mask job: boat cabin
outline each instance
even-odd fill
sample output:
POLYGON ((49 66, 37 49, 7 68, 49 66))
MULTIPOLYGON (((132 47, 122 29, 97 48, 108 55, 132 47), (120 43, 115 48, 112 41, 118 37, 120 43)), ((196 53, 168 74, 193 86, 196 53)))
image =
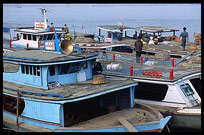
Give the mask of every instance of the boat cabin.
POLYGON ((77 81, 77 76, 81 74, 85 74, 85 78, 87 79, 91 79, 92 77, 92 66, 93 60, 97 57, 97 53, 89 53, 82 55, 75 53, 67 57, 67 55, 65 54, 59 54, 51 52, 46 52, 43 50, 28 50, 30 51, 22 50, 17 50, 19 51, 5 53, 3 57, 4 57, 4 69, 3 67, 4 73, 4 80, 24 85, 36 87, 44 89, 51 89, 53 85, 61 84, 61 85, 69 83, 72 83, 77 81), (33 58, 27 58, 24 56, 29 56, 33 58), (72 55, 76 55, 77 57, 72 58, 74 57, 72 55), (66 78, 70 78, 71 79, 66 79, 66 78))
POLYGON ((129 34, 127 32, 131 33, 131 35, 137 34, 137 29, 132 27, 129 27, 121 25, 104 25, 96 27, 100 30, 98 32, 99 37, 105 37, 105 35, 107 35, 105 39, 105 41, 108 40, 110 40, 112 44, 114 41, 112 40, 116 39, 120 41, 120 39, 121 41, 124 37, 135 38, 127 35, 129 34), (103 34, 102 30, 106 32, 108 34, 102 35, 102 32, 103 34))
MULTIPOLYGON (((26 47, 33 48, 43 48, 45 43, 43 42, 54 42, 55 38, 54 31, 50 31, 46 29, 42 29, 28 28, 21 28, 23 29, 18 29, 14 31, 17 33, 17 40, 12 41, 11 44, 13 46, 23 47, 26 48, 26 47)), ((65 32, 60 29, 56 29, 57 37, 58 41, 61 41, 61 37, 65 32)))
POLYGON ((98 43, 92 44, 94 43, 90 44, 86 44, 84 43, 82 44, 76 43, 79 44, 80 48, 89 50, 98 51, 109 51, 118 52, 131 53, 133 52, 133 48, 131 48, 131 46, 127 44, 121 44, 109 43, 111 44, 107 43, 98 43))
POLYGON ((140 26, 135 28, 138 29, 140 32, 140 34, 149 33, 153 34, 153 40, 155 37, 157 32, 158 36, 160 34, 158 33, 171 32, 174 34, 171 36, 175 36, 175 32, 179 31, 180 30, 167 28, 152 26, 140 26))
POLYGON ((97 85, 92 83, 93 74, 92 73, 92 65, 98 54, 94 52, 73 52, 68 55, 66 54, 34 49, 26 49, 24 50, 19 50, 4 53, 3 58, 3 88, 4 93, 3 97, 4 119, 4 124, 9 127, 11 126, 15 126, 14 122, 17 117, 20 123, 21 122, 25 124, 19 124, 22 131, 52 131, 59 127, 67 127, 85 121, 116 111, 129 108, 133 108, 134 104, 134 87, 138 84, 131 80, 110 79, 104 84, 97 85), (17 116, 17 112, 17 97, 19 97, 19 112, 17 116), (33 125, 33 129, 25 127, 33 125), (20 97, 17 93, 19 89, 20 97))

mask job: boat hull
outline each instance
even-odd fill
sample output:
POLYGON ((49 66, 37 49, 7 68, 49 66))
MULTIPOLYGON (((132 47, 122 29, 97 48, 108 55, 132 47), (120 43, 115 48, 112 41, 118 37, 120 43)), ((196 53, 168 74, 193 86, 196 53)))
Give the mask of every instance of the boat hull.
POLYGON ((184 128, 200 129, 201 129, 201 114, 187 114, 177 113, 173 113, 171 125, 170 125, 171 127, 184 128))
MULTIPOLYGON (((121 126, 108 128, 103 128, 103 127, 99 129, 74 129, 63 127, 59 127, 53 130, 54 129, 48 129, 36 126, 35 126, 28 124, 24 124, 27 126, 21 126, 21 124, 20 123, 18 131, 27 132, 34 132, 34 130, 38 129, 37 132, 128 132, 128 131, 125 127, 121 126)), ((157 122, 153 122, 148 124, 143 124, 133 125, 134 128, 139 132, 161 132, 165 126, 171 118, 171 116, 168 116, 164 118, 157 122)), ((16 125, 14 124, 15 120, 12 119, 13 122, 9 122, 4 119, 3 122, 3 126, 7 127, 13 130, 17 129, 16 128, 16 125)))

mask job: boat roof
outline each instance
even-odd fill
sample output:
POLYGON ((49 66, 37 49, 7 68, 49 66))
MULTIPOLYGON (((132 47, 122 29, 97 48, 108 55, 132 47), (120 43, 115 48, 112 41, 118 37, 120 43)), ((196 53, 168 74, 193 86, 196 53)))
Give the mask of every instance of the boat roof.
POLYGON ((61 54, 49 51, 42 50, 36 49, 27 51, 26 49, 24 50, 16 50, 12 52, 8 52, 3 54, 3 60, 6 61, 14 62, 19 63, 25 63, 42 65, 51 64, 49 63, 55 64, 59 64, 61 63, 70 61, 70 63, 74 61, 84 61, 84 59, 92 59, 98 56, 98 54, 97 53, 88 51, 79 53, 75 52, 70 53, 69 55, 61 53, 61 54))
MULTIPOLYGON (((160 83, 162 82, 169 83, 173 83, 176 81, 180 80, 181 78, 183 79, 188 76, 201 75, 201 64, 197 64, 199 65, 196 67, 191 66, 194 64, 190 63, 185 63, 183 62, 173 67, 170 64, 171 61, 159 60, 149 61, 142 63, 144 64, 136 63, 135 61, 135 57, 133 62, 129 61, 128 57, 123 58, 119 59, 118 55, 117 54, 115 59, 118 61, 102 60, 103 59, 100 60, 103 66, 106 67, 107 67, 108 64, 117 64, 121 67, 114 69, 109 69, 105 68, 103 71, 104 74, 112 76, 123 77, 130 78, 134 79, 141 80, 155 81, 160 83), (170 69, 173 69, 173 78, 171 81, 170 78, 170 69), (133 76, 130 76, 130 69, 131 65, 133 68, 133 76), (162 74, 161 76, 157 78, 156 76, 159 72, 162 74), (143 74, 144 71, 147 74, 143 74), (149 72, 149 76, 148 74, 149 72), (152 74, 152 78, 151 76, 152 74)), ((175 59, 175 63, 177 62, 175 59)), ((114 67, 114 65, 111 66, 114 67)))
POLYGON ((92 84, 92 80, 82 81, 84 82, 78 82, 62 85, 49 90, 43 90, 39 88, 35 88, 30 86, 27 86, 10 82, 6 81, 3 81, 3 92, 9 95, 16 95, 16 90, 18 89, 21 93, 21 97, 37 98, 43 100, 47 100, 45 101, 51 100, 54 102, 60 102, 60 101, 64 103, 67 102, 73 102, 90 98, 102 95, 108 93, 121 90, 123 89, 132 87, 137 85, 137 82, 127 79, 122 78, 120 79, 105 79, 109 82, 102 84, 92 84))
MULTIPOLYGON (((28 34, 39 35, 50 34, 54 34, 54 31, 49 31, 46 29, 36 29, 33 27, 29 27, 25 28, 21 28, 14 31, 16 32, 28 34)), ((66 32, 61 30, 63 29, 56 28, 55 31, 56 29, 56 33, 64 33, 66 32)))
POLYGON ((165 28, 163 27, 151 26, 140 26, 135 28, 138 29, 141 31, 154 33, 161 32, 169 32, 180 31, 176 29, 165 28))
POLYGON ((88 43, 90 44, 86 43, 76 43, 79 44, 81 48, 88 48, 101 49, 110 47, 125 46, 131 46, 127 44, 123 44, 109 43, 90 43, 92 44, 88 43))
POLYGON ((102 25, 97 27, 98 29, 102 29, 106 31, 114 31, 112 32, 116 31, 120 31, 120 29, 123 29, 124 31, 131 30, 136 30, 136 28, 132 27, 123 26, 119 25, 102 25))

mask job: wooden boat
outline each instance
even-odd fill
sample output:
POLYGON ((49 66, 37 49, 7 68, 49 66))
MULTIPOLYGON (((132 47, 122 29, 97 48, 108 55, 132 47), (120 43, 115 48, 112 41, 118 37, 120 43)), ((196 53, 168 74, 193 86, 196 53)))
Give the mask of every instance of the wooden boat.
MULTIPOLYGON (((85 129, 88 132, 128 132, 126 131, 133 132, 153 132, 162 130, 164 125, 164 124, 161 123, 167 123, 165 122, 169 119, 164 119, 163 117, 158 111, 151 107, 146 105, 140 104, 135 104, 133 108, 126 109, 107 114, 81 123, 68 127, 60 127, 55 130, 57 132, 84 132, 85 129), (103 127, 103 129, 100 128, 103 127)), ((167 118, 171 119, 170 118, 169 115, 167 118)))
POLYGON ((193 128, 197 129, 201 129, 201 66, 183 66, 184 62, 174 61, 179 64, 172 65, 172 60, 152 60, 142 61, 142 63, 137 63, 130 61, 127 57, 123 59, 115 55, 114 61, 110 59, 108 60, 101 59, 101 62, 104 68, 104 73, 110 76, 121 77, 130 77, 139 84, 135 87, 135 103, 143 103, 149 105, 158 109, 164 116, 171 115, 172 119, 169 126, 176 127, 193 128), (120 65, 120 69, 106 69, 108 64, 116 64, 120 65))
MULTIPOLYGON (((72 46, 71 42, 67 40, 63 40, 59 46, 58 42, 52 47, 47 47, 43 50, 35 49, 13 50, 12 52, 6 51, 3 55, 3 125, 10 128, 20 131, 43 132, 103 132, 124 132, 133 131, 161 132, 171 117, 162 117, 161 114, 150 107, 140 105, 140 107, 135 106, 134 99, 134 89, 137 84, 135 81, 124 79, 113 79, 104 77, 102 83, 98 82, 93 84, 93 75, 92 70, 93 62, 96 58, 98 54, 94 52, 86 51, 75 51, 72 46), (111 120, 110 115, 117 115, 123 125, 118 124, 115 117, 110 128, 103 124, 99 127, 94 127, 90 129, 87 127, 83 127, 80 123, 88 122, 95 126, 97 119, 111 120), (141 122, 137 121, 130 121, 139 118, 139 113, 137 118, 135 112, 140 112, 143 116, 145 111, 146 121, 141 122), (71 128, 76 126, 81 125, 80 128, 71 128), (131 126, 135 128, 129 129, 131 126), (124 116, 122 115, 128 115, 128 117, 124 116)), ((57 37, 55 32, 55 34, 55 40, 57 37)))
MULTIPOLYGON (((78 41, 78 40, 74 42, 80 46, 80 47, 84 49, 88 49, 98 51, 106 51, 111 53, 112 52, 116 54, 122 54, 135 57, 134 44, 139 34, 143 35, 145 33, 150 36, 154 37, 159 36, 156 34, 163 33, 173 33, 173 35, 171 36, 165 36, 167 37, 176 37, 175 34, 179 30, 167 28, 151 26, 141 26, 134 28, 135 27, 131 27, 116 25, 104 25, 96 27, 98 28, 98 35, 94 35, 96 36, 98 40, 91 40, 88 42, 78 41), (121 35, 121 39, 118 39, 118 34, 121 35), (133 36, 129 36, 128 33, 134 34, 133 36)), ((146 44, 143 45, 142 54, 146 56, 153 56, 157 53, 165 52, 166 53, 172 58, 179 59, 183 58, 186 55, 192 51, 190 45, 195 43, 191 42, 190 42, 186 44, 186 49, 187 50, 183 51, 179 41, 178 43, 174 38, 168 41, 159 42, 155 44, 150 45, 146 44)), ((201 47, 197 46, 194 53, 190 56, 188 57, 195 56, 201 56, 201 47)), ((82 34, 78 33, 76 34, 80 35, 82 34)), ((81 39, 85 39, 84 37, 81 39)))

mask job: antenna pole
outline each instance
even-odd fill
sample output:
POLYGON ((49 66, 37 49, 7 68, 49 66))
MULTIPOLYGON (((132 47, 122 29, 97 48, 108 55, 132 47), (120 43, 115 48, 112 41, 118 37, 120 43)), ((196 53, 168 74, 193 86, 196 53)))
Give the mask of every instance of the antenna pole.
POLYGON ((47 23, 46 12, 45 14, 46 10, 47 9, 42 9, 43 11, 44 23, 44 29, 47 29, 47 23))

